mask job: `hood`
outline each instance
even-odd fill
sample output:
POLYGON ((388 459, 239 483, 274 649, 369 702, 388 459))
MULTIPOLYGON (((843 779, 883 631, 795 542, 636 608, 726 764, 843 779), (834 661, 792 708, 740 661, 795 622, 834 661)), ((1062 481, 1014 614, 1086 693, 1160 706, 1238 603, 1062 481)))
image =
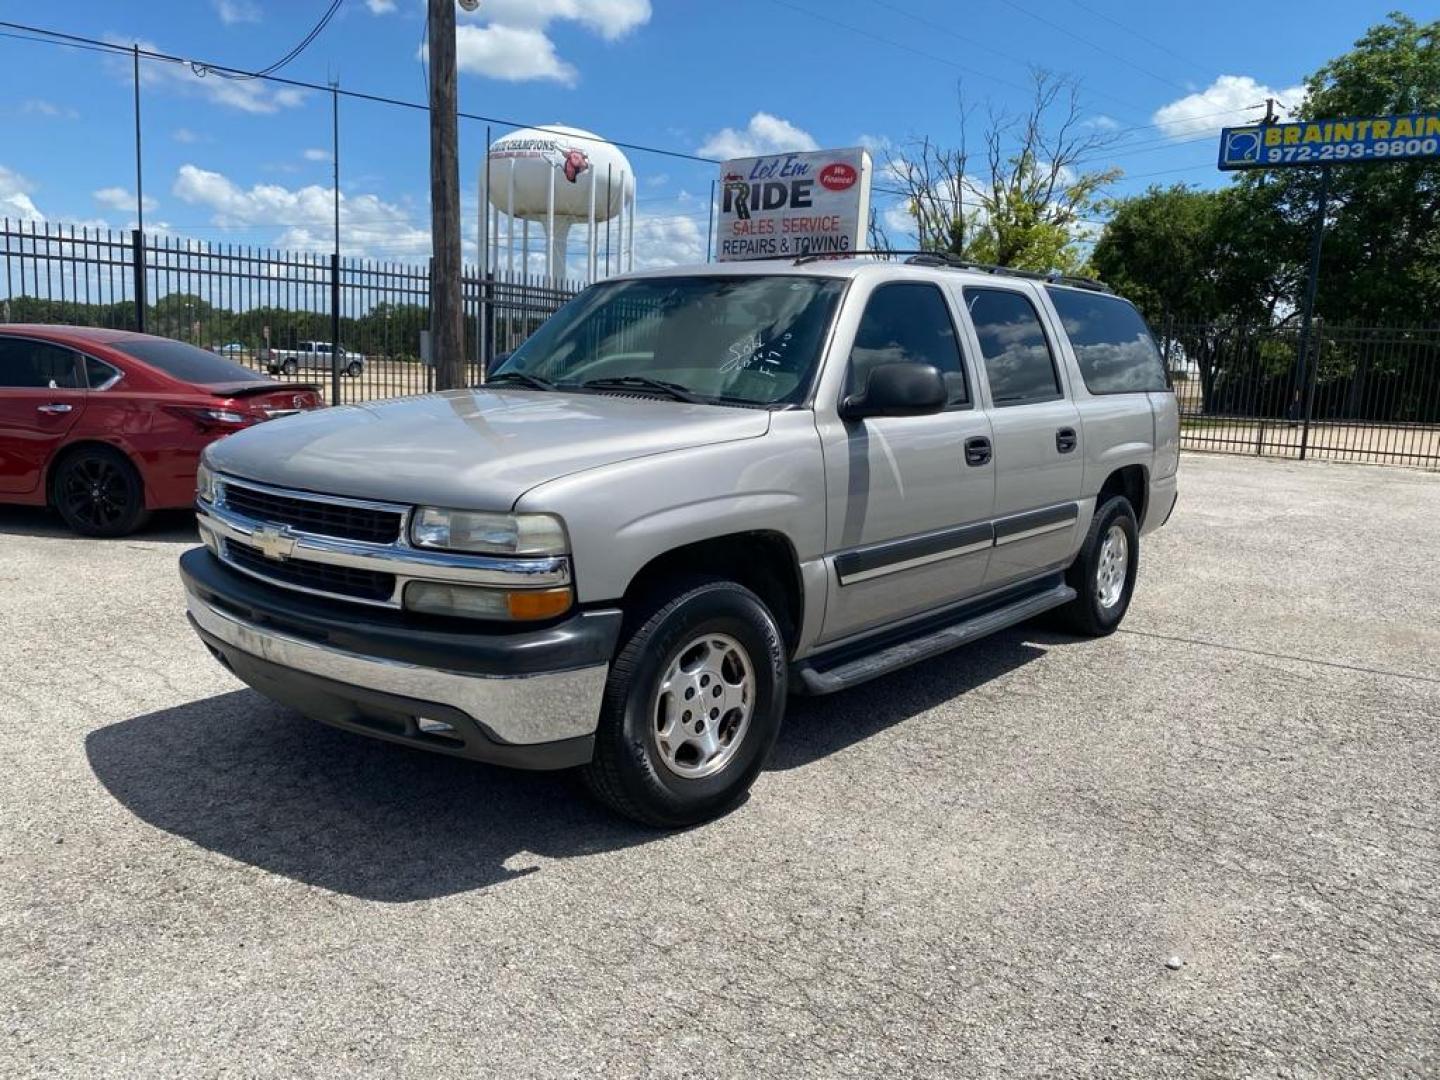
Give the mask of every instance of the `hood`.
POLYGON ((274 485, 358 498, 483 510, 508 510, 523 493, 535 485, 588 469, 639 457, 764 435, 769 428, 769 411, 604 395, 479 388, 314 411, 258 425, 211 445, 206 458, 217 471, 274 485))

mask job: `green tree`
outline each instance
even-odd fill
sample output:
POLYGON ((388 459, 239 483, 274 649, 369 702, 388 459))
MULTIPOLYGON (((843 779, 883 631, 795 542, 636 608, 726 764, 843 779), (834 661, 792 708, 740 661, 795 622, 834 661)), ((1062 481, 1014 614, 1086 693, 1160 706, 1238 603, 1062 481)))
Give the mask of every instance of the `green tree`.
POLYGON ((1077 239, 1086 218, 1097 212, 1105 189, 1121 175, 1118 169, 1084 170, 1079 167, 1110 143, 1110 137, 1084 126, 1078 86, 1075 81, 1038 70, 1032 74, 1034 92, 1029 107, 1021 114, 990 113, 983 139, 983 160, 973 162, 964 142, 968 112, 961 101, 960 146, 950 149, 924 137, 888 157, 889 172, 902 183, 921 248, 952 253, 973 261, 1039 271, 1078 272, 1086 260, 1077 239))
MULTIPOLYGON (((1434 320, 1440 308, 1440 162, 1419 161, 1341 165, 1332 168, 1331 196, 1316 309, 1325 319, 1373 325, 1401 325, 1434 320)), ((1300 120, 1425 112, 1440 109, 1440 20, 1423 24, 1396 12, 1370 30, 1349 51, 1326 64, 1306 80, 1306 97, 1295 113, 1300 120)), ((1295 235, 1308 239, 1317 203, 1320 174, 1314 169, 1286 169, 1245 176, 1239 183, 1261 212, 1285 222, 1295 235)), ((1292 305, 1299 308, 1301 273, 1296 273, 1292 305)), ((1290 244, 1284 254, 1303 263, 1304 255, 1290 244)))

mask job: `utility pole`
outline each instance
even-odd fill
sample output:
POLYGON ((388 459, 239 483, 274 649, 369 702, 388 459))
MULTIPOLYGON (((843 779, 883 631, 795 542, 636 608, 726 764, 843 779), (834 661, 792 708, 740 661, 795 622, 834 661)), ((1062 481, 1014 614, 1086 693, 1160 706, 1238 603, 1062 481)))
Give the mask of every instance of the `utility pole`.
POLYGON ((436 388, 442 390, 464 386, 463 307, 461 284, 461 228, 458 157, 458 122, 455 0, 428 0, 428 38, 430 73, 429 98, 430 113, 432 242, 431 302, 436 388))

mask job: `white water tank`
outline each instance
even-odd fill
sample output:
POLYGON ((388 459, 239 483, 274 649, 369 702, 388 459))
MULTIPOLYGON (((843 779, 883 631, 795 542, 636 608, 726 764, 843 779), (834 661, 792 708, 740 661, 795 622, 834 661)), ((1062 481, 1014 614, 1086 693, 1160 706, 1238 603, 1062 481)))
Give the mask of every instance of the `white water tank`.
POLYGON ((600 224, 630 210, 635 187, 634 171, 628 159, 618 148, 592 132, 560 125, 518 130, 494 142, 489 153, 488 198, 492 207, 518 221, 536 221, 549 231, 548 266, 551 278, 564 276, 569 231, 576 223, 590 223, 593 191, 594 221, 600 224))

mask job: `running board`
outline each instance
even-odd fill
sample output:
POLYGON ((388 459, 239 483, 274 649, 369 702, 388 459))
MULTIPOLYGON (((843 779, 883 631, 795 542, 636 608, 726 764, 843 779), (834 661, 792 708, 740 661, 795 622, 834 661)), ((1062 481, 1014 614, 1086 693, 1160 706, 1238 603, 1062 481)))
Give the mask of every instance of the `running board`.
POLYGON ((1029 619, 1073 600, 1078 595, 1073 588, 1061 582, 1037 592, 1029 592, 1004 605, 973 614, 936 628, 933 623, 912 636, 858 655, 851 649, 844 650, 845 655, 829 663, 823 655, 795 664, 791 673, 797 692, 816 696, 834 693, 931 658, 1029 619))

